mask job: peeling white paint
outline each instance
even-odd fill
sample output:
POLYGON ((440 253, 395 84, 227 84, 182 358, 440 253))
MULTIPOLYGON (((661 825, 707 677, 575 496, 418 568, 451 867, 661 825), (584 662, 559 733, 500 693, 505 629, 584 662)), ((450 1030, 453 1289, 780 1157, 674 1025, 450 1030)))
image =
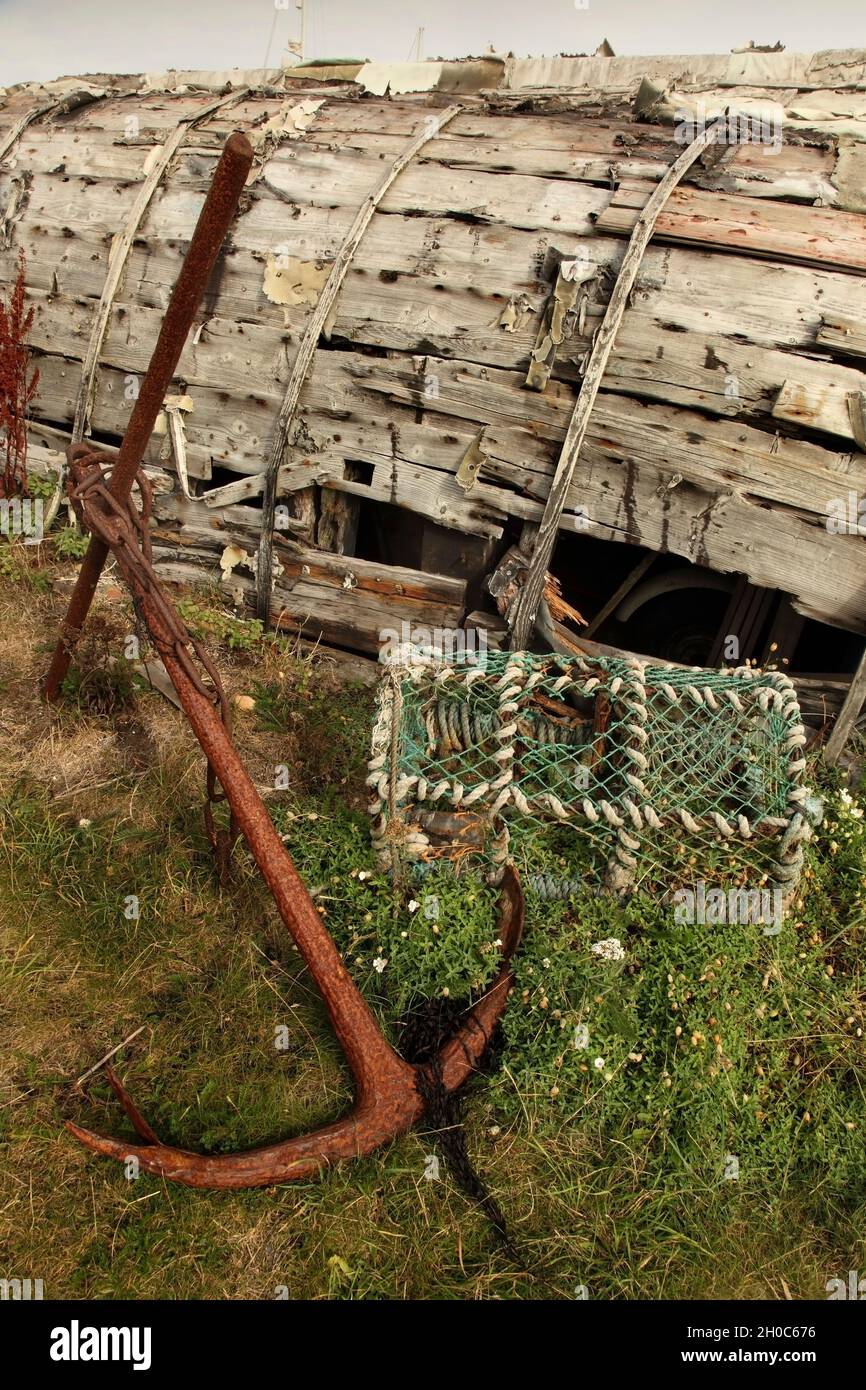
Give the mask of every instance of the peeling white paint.
POLYGON ((278 139, 297 139, 313 124, 317 112, 324 104, 324 99, 307 99, 291 106, 288 110, 279 111, 264 124, 257 133, 260 141, 266 140, 269 136, 278 139))
POLYGON ((291 255, 268 252, 262 291, 272 303, 279 305, 315 304, 330 274, 331 266, 313 261, 305 261, 291 255))
POLYGON ((466 451, 456 472, 455 480, 464 492, 469 492, 475 484, 482 466, 488 461, 488 457, 483 447, 485 429, 482 429, 466 451))
POLYGON ((142 167, 142 175, 145 179, 162 158, 164 148, 163 144, 157 144, 149 151, 142 167))
POLYGON ((185 412, 191 412, 195 409, 193 399, 188 395, 170 395, 165 397, 163 408, 159 413, 154 425, 153 434, 164 435, 168 433, 169 425, 168 414, 173 410, 185 412))
POLYGON ((228 579, 235 568, 242 565, 251 570, 253 569, 252 557, 247 552, 237 545, 229 544, 224 549, 220 558, 220 567, 224 581, 228 579))
POLYGON ((423 62, 394 64, 373 62, 365 64, 357 75, 356 82, 373 95, 384 96, 389 88, 392 95, 403 93, 430 91, 437 87, 442 75, 443 62, 423 62))
POLYGON ((535 311, 535 305, 523 291, 511 295, 498 320, 498 326, 508 333, 513 333, 522 329, 526 321, 535 311))

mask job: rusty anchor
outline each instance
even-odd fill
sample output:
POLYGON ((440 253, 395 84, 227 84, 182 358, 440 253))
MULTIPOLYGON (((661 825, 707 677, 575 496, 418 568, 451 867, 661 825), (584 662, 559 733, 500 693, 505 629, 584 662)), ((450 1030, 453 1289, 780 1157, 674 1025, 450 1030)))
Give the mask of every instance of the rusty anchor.
POLYGON ((510 962, 523 931, 524 902, 516 872, 509 865, 502 882, 498 934, 502 941, 500 971, 486 994, 467 1013, 431 1063, 409 1064, 390 1046, 346 968, 231 740, 229 711, 216 669, 200 644, 191 637, 160 584, 152 566, 149 534, 150 486, 139 466, 251 166, 253 152, 248 140, 237 132, 227 140, 176 284, 129 425, 117 455, 83 444, 70 447, 68 492, 75 510, 91 538, 43 689, 46 699, 56 701, 107 556, 112 553, 208 761, 207 825, 218 859, 226 860, 235 834, 243 835, 283 919, 319 989, 355 1082, 356 1102, 348 1115, 314 1132, 241 1153, 206 1156, 162 1144, 110 1066, 106 1075, 141 1142, 136 1144, 98 1134, 69 1121, 66 1129, 92 1151, 125 1161, 134 1157, 145 1171, 192 1187, 230 1189, 267 1185, 309 1177, 330 1163, 367 1154, 409 1130, 423 1118, 431 1086, 449 1094, 462 1085, 477 1067, 506 1003, 512 980, 510 962), (225 799, 230 806, 231 824, 229 833, 217 831, 209 809, 214 801, 225 799), (141 499, 140 510, 131 496, 136 485, 141 499))

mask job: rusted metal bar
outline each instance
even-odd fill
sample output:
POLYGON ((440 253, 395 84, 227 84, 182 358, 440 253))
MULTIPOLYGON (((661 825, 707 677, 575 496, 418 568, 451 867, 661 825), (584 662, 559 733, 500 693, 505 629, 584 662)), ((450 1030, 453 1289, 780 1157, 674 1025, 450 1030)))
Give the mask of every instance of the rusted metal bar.
MULTIPOLYGON (((356 1083, 356 1103, 349 1115, 319 1131, 242 1154, 202 1156, 161 1144, 113 1072, 109 1079, 143 1143, 134 1146, 69 1123, 68 1130, 93 1151, 125 1160, 134 1156, 145 1170, 194 1187, 234 1188, 266 1185, 310 1176, 326 1164, 369 1152, 412 1127, 425 1111, 420 1081, 433 1077, 432 1063, 420 1068, 407 1063, 391 1048, 346 968, 234 746, 221 713, 222 693, 215 671, 199 645, 193 641, 161 587, 151 564, 146 520, 149 489, 142 475, 138 479, 145 510, 140 517, 130 496, 120 502, 101 467, 112 460, 74 446, 69 451, 73 504, 91 534, 113 553, 200 744, 282 916, 320 992, 356 1083), (198 674, 194 657, 205 667, 211 687, 198 674)), ((505 1004, 511 980, 509 961, 523 930, 523 901, 515 872, 509 868, 504 883, 499 934, 503 942, 503 963, 495 985, 464 1021, 437 1059, 438 1080, 451 1091, 465 1080, 479 1060, 505 1004)))
MULTIPOLYGON (((175 286, 113 470, 111 485, 114 496, 121 501, 128 497, 185 344, 205 288, 235 211, 253 160, 253 149, 247 137, 238 131, 227 139, 175 286)), ((43 685, 43 694, 48 701, 56 701, 76 643, 85 622, 109 549, 94 536, 85 555, 53 658, 43 685)))

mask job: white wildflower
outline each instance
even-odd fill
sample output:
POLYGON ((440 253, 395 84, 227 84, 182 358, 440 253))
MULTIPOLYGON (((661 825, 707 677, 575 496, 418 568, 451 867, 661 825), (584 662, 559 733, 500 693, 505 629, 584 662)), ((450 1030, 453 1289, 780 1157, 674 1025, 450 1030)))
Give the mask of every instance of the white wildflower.
POLYGON ((593 1064, 596 1070, 603 1070, 605 1065, 605 1059, 601 1057, 596 1057, 593 1064))
POLYGON ((408 909, 409 913, 414 913, 420 908, 420 903, 413 898, 408 904, 408 909))
POLYGON ((604 939, 592 944, 591 951, 603 959, 610 961, 619 961, 625 958, 625 951, 620 940, 612 937, 604 939))
POLYGON ((378 956, 373 959, 372 964, 377 973, 381 974, 387 966, 388 962, 387 958, 380 956, 378 956))

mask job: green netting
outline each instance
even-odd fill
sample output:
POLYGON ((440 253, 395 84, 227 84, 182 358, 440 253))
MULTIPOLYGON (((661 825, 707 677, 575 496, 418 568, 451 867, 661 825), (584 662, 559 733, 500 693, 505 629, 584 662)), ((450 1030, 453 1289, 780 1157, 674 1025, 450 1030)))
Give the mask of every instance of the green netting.
POLYGON ((391 868, 443 859, 491 873, 510 855, 531 868, 533 843, 556 826, 576 875, 621 895, 641 888, 669 890, 701 878, 735 888, 778 887, 788 899, 800 875, 804 841, 810 833, 808 789, 803 785, 805 736, 793 683, 782 673, 743 668, 725 670, 681 669, 626 658, 492 653, 479 663, 447 664, 421 658, 389 671, 382 685, 368 781, 373 790, 374 842, 382 863, 391 868))

